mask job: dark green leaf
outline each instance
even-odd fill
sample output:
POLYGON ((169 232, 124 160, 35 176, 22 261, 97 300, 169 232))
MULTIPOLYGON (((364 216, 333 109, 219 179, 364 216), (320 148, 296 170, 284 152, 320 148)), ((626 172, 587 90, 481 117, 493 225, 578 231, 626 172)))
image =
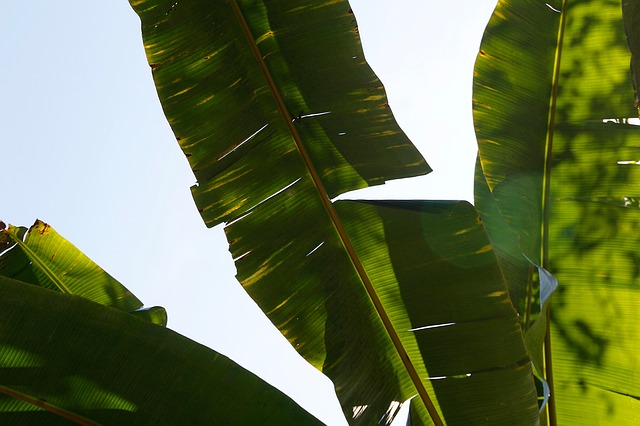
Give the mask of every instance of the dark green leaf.
POLYGON ((252 424, 281 425, 287 424, 306 425, 321 424, 286 396, 223 356, 163 327, 138 319, 127 313, 95 303, 80 297, 59 293, 0 276, 0 424, 59 424, 64 417, 83 424, 201 424, 247 425, 252 424))
POLYGON ((317 190, 330 198, 350 190, 383 183, 387 180, 427 173, 430 169, 396 123, 389 109, 382 85, 365 61, 354 18, 347 1, 306 1, 286 2, 201 0, 184 3, 169 1, 131 0, 132 5, 142 20, 145 48, 165 114, 198 180, 193 190, 197 205, 209 226, 239 217, 256 205, 299 179, 306 180, 316 173, 323 186, 317 190))
POLYGON ((356 424, 389 423, 403 402, 418 394, 411 404, 414 424, 466 423, 490 419, 497 424, 536 420, 537 408, 533 379, 521 331, 494 255, 475 211, 467 205, 409 204, 371 206, 360 203, 331 203, 330 199, 345 191, 429 171, 428 166, 402 133, 390 113, 381 85, 364 61, 354 18, 346 1, 196 1, 187 3, 131 1, 142 20, 145 46, 163 108, 199 182, 193 189, 195 201, 208 226, 227 221, 226 231, 241 283, 298 352, 333 380, 346 417, 356 424), (421 328, 453 321, 455 325, 431 332, 421 328), (445 252, 420 251, 436 243, 445 252), (398 258, 410 254, 411 263, 398 258), (368 243, 368 232, 377 237, 368 243))

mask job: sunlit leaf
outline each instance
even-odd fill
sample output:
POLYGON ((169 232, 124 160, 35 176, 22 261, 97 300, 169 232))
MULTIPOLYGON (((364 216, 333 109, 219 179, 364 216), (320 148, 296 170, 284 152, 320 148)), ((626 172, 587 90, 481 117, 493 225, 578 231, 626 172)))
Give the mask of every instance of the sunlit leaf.
MULTIPOLYGON (((61 236, 49 225, 38 220, 28 231, 24 228, 10 226, 0 233, 3 239, 7 241, 7 247, 13 247, 10 251, 4 252, 0 258, 0 275, 20 280, 46 288, 84 297, 95 302, 130 312, 142 308, 142 303, 131 292, 92 261, 72 244, 61 236)), ((163 308, 157 307, 148 318, 161 324, 166 324, 166 315, 163 308)))
POLYGON ((146 53, 165 113, 198 181, 192 192, 208 226, 232 220, 294 182, 320 179, 323 189, 330 198, 350 190, 383 183, 387 180, 428 173, 430 169, 396 123, 389 109, 383 86, 365 61, 354 18, 347 1, 326 1, 268 2, 255 0, 211 1, 201 0, 184 3, 170 1, 132 0, 132 5, 141 18, 146 53), (308 161, 313 163, 315 172, 309 172, 308 161))
MULTIPOLYGON (((637 115, 629 70, 630 56, 625 38, 620 1, 547 1, 499 2, 487 28, 476 63, 474 86, 474 117, 479 146, 476 201, 483 215, 498 212, 508 230, 500 230, 499 224, 488 229, 502 262, 508 274, 509 286, 526 329, 535 325, 539 291, 531 270, 514 266, 522 253, 554 275, 560 284, 550 304, 550 340, 546 340, 545 373, 552 387, 550 422, 560 424, 593 424, 594 419, 604 419, 611 424, 633 424, 639 406, 640 380, 638 369, 640 342, 635 316, 640 308, 640 283, 637 227, 640 217, 636 202, 640 193, 640 170, 636 165, 640 131, 629 119, 637 115)), ((637 19, 632 14, 625 18, 633 50, 637 19)))

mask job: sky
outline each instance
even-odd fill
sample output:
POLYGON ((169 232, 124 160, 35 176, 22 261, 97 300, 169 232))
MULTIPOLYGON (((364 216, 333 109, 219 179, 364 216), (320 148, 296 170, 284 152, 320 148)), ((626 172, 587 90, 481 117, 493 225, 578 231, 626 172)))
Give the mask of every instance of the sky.
MULTIPOLYGON (((36 0, 29 2, 5 2, 0 18, 0 51, 4 52, 0 75, 0 125, 3 132, 0 219, 10 224, 28 226, 38 218, 48 223, 138 296, 148 306, 161 305, 167 309, 171 329, 226 355, 294 398, 298 403, 329 425, 346 425, 330 382, 301 359, 251 300, 234 278, 235 270, 221 226, 207 230, 197 212, 189 188, 196 182, 161 110, 142 45, 139 19, 126 1, 88 2, 81 0, 36 0)), ((471 110, 473 65, 485 26, 494 7, 496 0, 462 0, 454 3, 437 0, 351 0, 368 61, 385 86, 396 119, 435 171, 427 176, 392 182, 383 186, 357 191, 340 198, 399 199, 472 199, 473 171, 476 149, 471 110)))

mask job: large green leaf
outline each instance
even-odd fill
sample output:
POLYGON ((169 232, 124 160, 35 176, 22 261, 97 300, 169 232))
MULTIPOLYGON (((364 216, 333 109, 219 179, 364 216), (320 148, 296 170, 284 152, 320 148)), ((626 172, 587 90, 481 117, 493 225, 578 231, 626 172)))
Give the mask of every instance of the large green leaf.
POLYGON ((397 125, 389 109, 382 85, 365 61, 352 13, 346 1, 311 1, 285 2, 203 0, 180 3, 171 1, 131 0, 132 5, 142 19, 145 48, 165 114, 198 180, 193 192, 207 225, 233 220, 267 198, 300 179, 302 185, 320 185, 330 198, 347 191, 381 183, 389 179, 419 175, 430 171, 424 160, 397 125), (314 172, 307 167, 311 161, 314 172))
POLYGON ((204 425, 219 424, 232 425, 265 424, 321 424, 286 396, 227 358, 168 329, 137 318, 120 310, 98 304, 78 296, 63 294, 5 277, 0 275, 0 424, 69 424, 69 420, 82 424, 193 424, 204 425))
MULTIPOLYGON (((640 172, 636 164, 640 130, 626 119, 635 116, 633 85, 628 73, 630 57, 625 38, 620 0, 568 0, 544 3, 535 1, 500 1, 489 23, 476 64, 474 86, 474 117, 479 146, 479 165, 476 182, 476 203, 483 214, 491 215, 490 237, 495 243, 525 330, 534 322, 537 306, 533 272, 523 254, 554 274, 560 285, 550 304, 550 334, 545 343, 546 376, 553 386, 549 420, 561 424, 635 424, 640 403, 640 338, 635 317, 640 308, 638 233, 640 211, 637 207, 640 172)), ((637 17, 627 16, 627 23, 637 22, 637 17)), ((637 31, 637 26, 629 23, 627 30, 637 31)))
POLYGON ((489 420, 495 424, 534 423, 538 413, 530 364, 517 319, 483 227, 472 206, 455 204, 330 202, 339 193, 391 179, 425 173, 430 169, 394 121, 381 85, 364 60, 354 18, 347 1, 194 1, 187 3, 132 0, 133 7, 141 17, 145 47, 163 108, 198 181, 192 193, 207 225, 227 222, 226 231, 241 283, 302 356, 332 379, 346 416, 354 424, 390 423, 402 403, 417 395, 411 403, 413 424, 471 424, 489 420))

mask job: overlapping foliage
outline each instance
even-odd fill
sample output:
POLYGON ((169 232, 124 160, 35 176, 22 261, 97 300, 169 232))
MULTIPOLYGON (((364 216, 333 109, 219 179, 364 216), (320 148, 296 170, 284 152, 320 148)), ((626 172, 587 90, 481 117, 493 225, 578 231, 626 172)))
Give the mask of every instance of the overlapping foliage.
POLYGON ((164 327, 167 318, 163 308, 140 309, 143 304, 124 287, 43 222, 38 221, 28 229, 9 226, 0 233, 0 380, 0 423, 5 424, 105 424, 249 424, 262 421, 275 424, 320 424, 315 419, 282 393, 225 357, 164 327))
MULTIPOLYGON (((189 2, 130 0, 142 21, 145 49, 164 111, 197 179, 192 193, 205 222, 210 227, 223 222, 242 285, 303 357, 332 379, 347 419, 354 424, 389 424, 405 401, 411 400, 411 424, 538 424, 588 424, 596 419, 632 425, 638 409, 638 337, 633 316, 638 309, 637 200, 637 128, 631 125, 637 55, 632 56, 633 79, 628 77, 629 57, 622 16, 631 49, 638 50, 636 2, 577 0, 556 4, 527 0, 499 2, 485 33, 475 69, 474 116, 480 151, 476 171, 476 203, 480 214, 467 202, 391 201, 332 201, 339 193, 429 172, 429 167, 393 120, 382 86, 364 60, 355 20, 347 1, 194 0, 189 2), (547 381, 552 395, 540 418, 538 406, 548 395, 547 381), (551 299, 546 299, 557 281, 561 284, 551 299)), ((29 231, 12 227, 4 231, 0 269, 3 310, 3 365, 11 378, 0 382, 4 412, 66 417, 80 422, 167 421, 178 403, 198 421, 312 424, 315 420, 274 389, 222 357, 135 315, 164 324, 163 310, 140 311, 141 303, 40 221, 29 231), (165 399, 140 395, 170 386, 176 390, 165 399), (34 327, 33 335, 25 337, 14 321, 34 327), (116 374, 122 356, 129 360, 125 374, 116 374), (86 347, 96 333, 103 336, 101 345, 86 347), (193 365, 205 365, 202 376, 191 375, 193 365), (166 366, 180 358, 180 372, 166 366), (144 379, 130 373, 143 369, 144 379), (240 377, 230 389, 229 377, 240 377)))
POLYGON ((386 180, 429 172, 427 165, 394 122, 381 85, 364 60, 354 17, 346 1, 255 2, 195 1, 186 5, 151 1, 135 1, 131 3, 142 18, 145 46, 163 108, 198 180, 192 194, 208 226, 227 221, 226 231, 242 285, 301 354, 333 380, 346 416, 356 423, 389 422, 401 404, 413 396, 412 415, 416 424, 449 419, 458 423, 486 417, 497 423, 514 421, 516 414, 530 420, 538 415, 528 355, 495 258, 473 208, 435 203, 331 203, 331 199, 340 193, 386 180), (421 260, 403 261, 399 247, 406 246, 406 253, 422 253, 421 260), (448 238, 458 244, 447 244, 441 230, 462 238, 448 238), (512 411, 494 409, 498 403, 512 407, 512 411), (397 225, 405 222, 412 238, 397 225))

